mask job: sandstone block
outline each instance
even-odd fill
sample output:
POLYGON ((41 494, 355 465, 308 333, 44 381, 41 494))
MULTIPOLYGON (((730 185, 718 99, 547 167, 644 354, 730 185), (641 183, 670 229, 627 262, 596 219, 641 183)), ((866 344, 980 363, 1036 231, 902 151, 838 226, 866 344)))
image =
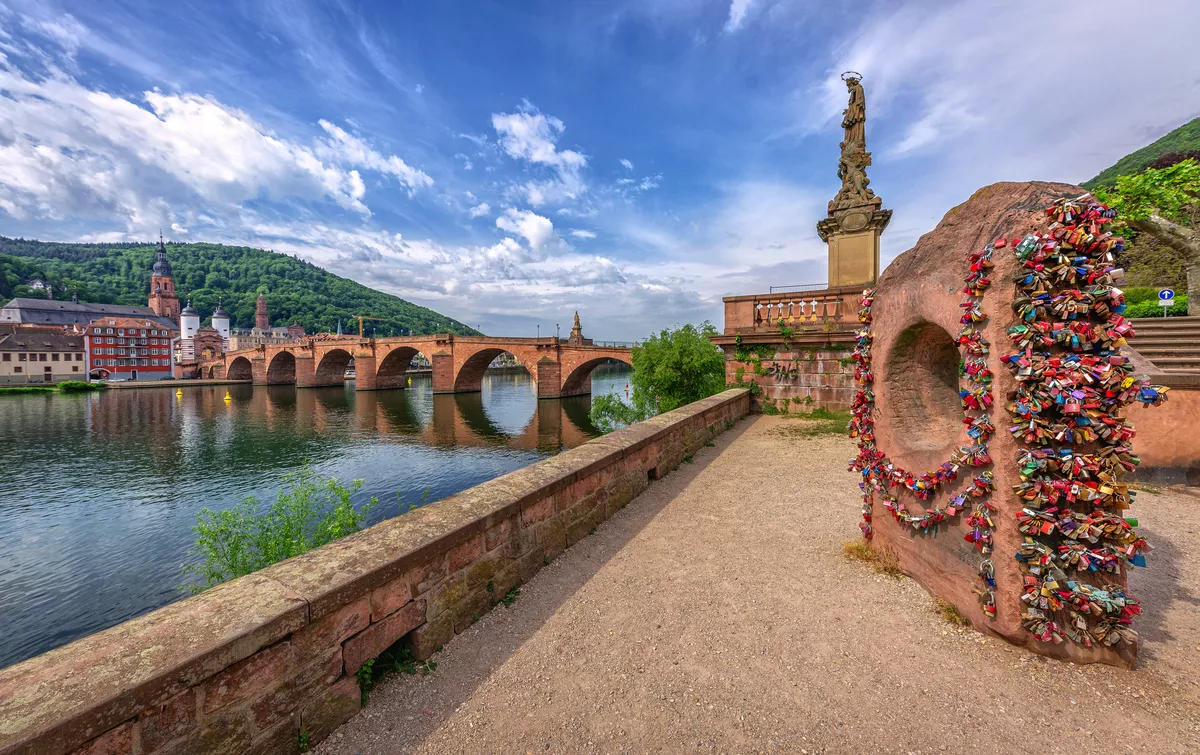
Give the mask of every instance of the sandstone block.
POLYGON ((144 753, 153 753, 166 743, 194 729, 196 725, 197 699, 195 688, 189 688, 156 707, 145 710, 139 715, 142 749, 144 753))
POLYGON ((505 519, 489 528, 485 534, 485 545, 487 551, 491 551, 508 541, 511 535, 513 527, 513 519, 505 519))
POLYGON ((354 676, 348 676, 329 687, 303 708, 300 714, 300 731, 308 733, 312 745, 322 741, 338 727, 354 716, 361 709, 361 692, 354 676))
POLYGON ((410 644, 414 657, 419 660, 426 660, 454 637, 453 614, 449 612, 445 612, 440 615, 427 621, 410 634, 410 644))
POLYGON ((74 751, 72 755, 132 755, 135 722, 129 721, 97 737, 74 751))
POLYGON ((406 574, 374 590, 370 597, 370 612, 372 621, 378 621, 400 609, 412 599, 412 591, 406 574))
POLYGON ((292 642, 299 664, 327 653, 330 648, 339 647, 345 640, 368 626, 371 619, 371 601, 364 597, 326 616, 307 626, 293 635, 292 642))
POLYGON ((395 613, 370 626, 344 643, 343 648, 344 669, 347 675, 352 677, 366 661, 375 658, 406 634, 425 622, 426 600, 417 600, 395 613))
POLYGON ((454 573, 476 560, 484 552, 484 542, 482 534, 471 537, 467 541, 456 546, 449 552, 449 572, 454 573))
POLYGON ((285 678, 293 660, 293 648, 288 640, 271 646, 217 674, 203 685, 203 711, 207 714, 236 701, 248 699, 279 683, 285 678))

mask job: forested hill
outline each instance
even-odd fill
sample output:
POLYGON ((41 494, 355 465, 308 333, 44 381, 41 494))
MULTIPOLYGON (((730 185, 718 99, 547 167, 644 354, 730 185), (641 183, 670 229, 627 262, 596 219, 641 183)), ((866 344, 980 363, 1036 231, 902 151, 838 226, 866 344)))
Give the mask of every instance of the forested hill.
MULTIPOLYGON (((356 315, 384 318, 363 323, 366 334, 397 335, 410 329, 419 334, 443 332, 474 334, 476 330, 434 311, 330 273, 306 261, 262 249, 202 243, 167 244, 167 256, 173 270, 177 293, 184 303, 189 297, 206 321, 220 300, 232 317, 234 327, 253 327, 257 294, 265 293, 272 325, 302 324, 309 333, 334 330, 340 318, 345 332, 356 332, 357 324, 350 321, 356 315)), ((69 298, 77 287, 80 301, 132 305, 146 305, 156 245, 140 243, 83 244, 46 242, 0 237, 0 305, 15 297, 45 298, 45 291, 30 287, 27 282, 41 280, 53 285, 55 298, 69 298)))
POLYGON ((1124 157, 1116 163, 1081 185, 1090 190, 1114 186, 1118 176, 1138 174, 1165 154, 1176 153, 1185 153, 1200 150, 1200 118, 1196 118, 1174 130, 1156 141, 1124 157))

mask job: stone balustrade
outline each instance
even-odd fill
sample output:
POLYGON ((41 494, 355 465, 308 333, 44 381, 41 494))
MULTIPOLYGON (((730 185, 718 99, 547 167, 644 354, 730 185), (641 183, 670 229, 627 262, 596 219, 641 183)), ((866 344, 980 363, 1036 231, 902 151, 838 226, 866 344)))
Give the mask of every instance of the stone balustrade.
POLYGON ((749 411, 749 396, 746 390, 730 390, 603 437, 350 536, 0 671, 0 754, 125 753, 136 755, 191 753, 295 753, 302 737, 315 744, 360 710, 360 691, 354 675, 364 663, 402 640, 419 660, 427 657, 556 556, 749 411))

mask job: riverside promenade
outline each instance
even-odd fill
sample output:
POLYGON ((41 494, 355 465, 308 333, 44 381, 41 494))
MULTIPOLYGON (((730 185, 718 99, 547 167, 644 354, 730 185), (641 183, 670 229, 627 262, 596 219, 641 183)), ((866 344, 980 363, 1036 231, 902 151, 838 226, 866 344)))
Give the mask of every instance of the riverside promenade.
POLYGON ((1143 600, 1140 658, 1136 670, 1066 664, 1034 655, 974 631, 955 627, 935 612, 933 598, 909 579, 883 576, 841 555, 842 542, 858 537, 859 505, 855 475, 845 470, 854 446, 842 435, 804 436, 802 420, 758 416, 742 421, 641 495, 523 585, 514 606, 499 606, 436 653, 437 671, 429 676, 392 676, 371 692, 368 706, 315 749, 324 754, 423 753, 816 752, 1198 752, 1200 742, 1200 493, 1187 487, 1140 493, 1134 511, 1154 549, 1148 567, 1130 576, 1130 591, 1143 600))

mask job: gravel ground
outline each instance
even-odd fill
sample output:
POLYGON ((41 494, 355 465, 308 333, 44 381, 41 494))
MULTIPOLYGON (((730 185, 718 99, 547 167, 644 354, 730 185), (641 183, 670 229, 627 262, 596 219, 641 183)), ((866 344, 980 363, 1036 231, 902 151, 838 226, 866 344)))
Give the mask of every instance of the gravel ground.
POLYGON ((1200 524, 1200 497, 1191 489, 1140 495, 1136 514, 1155 549, 1148 568, 1131 577, 1131 592, 1143 599, 1141 660, 1135 672, 1100 666, 1081 667, 1041 658, 973 631, 953 628, 933 612, 932 598, 913 581, 880 576, 840 556, 841 543, 858 535, 859 502, 854 476, 844 470, 854 448, 845 437, 784 434, 797 420, 760 416, 741 423, 652 488, 525 584, 515 606, 498 607, 439 653, 435 675, 391 678, 371 693, 369 706, 317 748, 322 753, 833 752, 1200 752, 1200 524))

